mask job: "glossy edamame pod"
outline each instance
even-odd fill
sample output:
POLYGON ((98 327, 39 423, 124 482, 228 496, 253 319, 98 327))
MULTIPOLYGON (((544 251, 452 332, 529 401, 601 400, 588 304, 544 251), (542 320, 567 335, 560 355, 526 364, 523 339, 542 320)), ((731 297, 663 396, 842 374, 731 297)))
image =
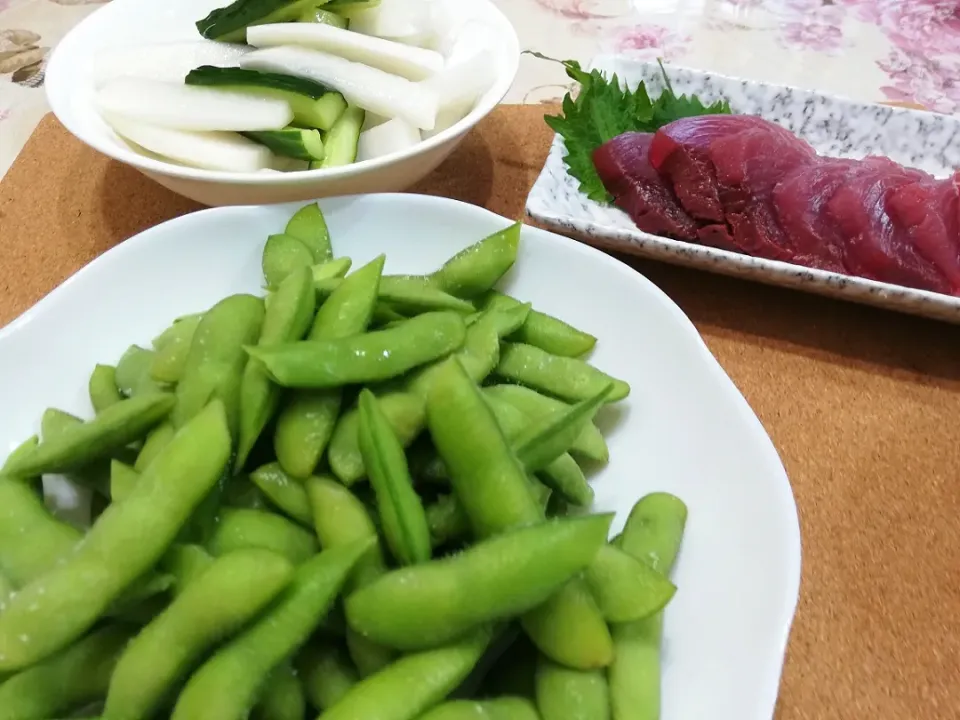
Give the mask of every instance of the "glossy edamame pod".
POLYGON ((249 354, 263 363, 274 380, 285 387, 304 388, 332 388, 352 384, 367 384, 386 380, 403 374, 413 368, 441 357, 459 348, 464 342, 465 328, 461 315, 453 312, 431 312, 419 315, 395 327, 334 340, 279 344, 272 347, 247 347, 249 354))
POLYGON ((311 269, 313 281, 316 283, 325 281, 331 278, 341 278, 346 275, 352 265, 352 260, 347 257, 342 257, 314 265, 311 269))
POLYGON ((171 547, 164 556, 161 562, 162 569, 176 578, 173 589, 174 596, 179 596, 191 583, 202 575, 213 564, 214 559, 203 547, 193 544, 179 544, 171 547))
POLYGON ((129 398, 150 393, 163 391, 165 386, 151 377, 151 368, 157 353, 133 344, 126 350, 117 363, 115 371, 115 377, 118 389, 122 395, 129 398))
POLYGON ((333 251, 328 228, 321 210, 317 204, 313 203, 302 207, 293 215, 286 225, 284 233, 301 241, 310 251, 316 263, 323 263, 333 260, 333 251))
POLYGON ((303 686, 297 674, 289 662, 284 662, 271 673, 252 715, 256 720, 304 720, 306 713, 306 699, 303 686))
POLYGON ((589 399, 609 384, 613 383, 613 389, 607 396, 606 403, 618 402, 629 395, 630 387, 626 382, 612 377, 580 359, 553 355, 533 346, 520 343, 503 343, 499 362, 496 371, 499 376, 569 402, 574 402, 589 399))
POLYGON ((95 412, 99 412, 114 404, 121 401, 122 397, 117 387, 116 380, 116 367, 97 363, 90 377, 88 384, 88 393, 95 412))
POLYGON ((29 476, 66 471, 83 466, 124 446, 141 437, 168 414, 173 406, 173 396, 164 392, 130 398, 108 407, 91 420, 66 429, 57 437, 46 440, 8 465, 7 472, 13 475, 29 476))
POLYGON ((293 566, 283 557, 267 550, 247 549, 233 552, 214 560, 201 575, 188 584, 172 603, 130 642, 114 670, 103 714, 104 720, 135 720, 152 717, 169 691, 176 686, 208 649, 238 630, 254 617, 290 583, 294 573, 293 566))
POLYGON ((432 543, 434 547, 439 547, 451 541, 458 541, 470 536, 470 523, 461 505, 454 495, 439 495, 437 500, 426 508, 426 515, 432 543))
POLYGON ((542 720, 610 720, 610 695, 607 680, 603 670, 579 670, 567 668, 541 656, 538 662, 536 674, 536 702, 542 720))
MULTIPOLYGON (((425 284, 410 284, 398 282, 399 278, 382 277, 377 297, 378 301, 395 311, 402 317, 432 311, 452 310, 466 315, 475 311, 474 305, 468 301, 449 294, 441 290, 425 284)), ((337 277, 315 281, 315 288, 320 297, 325 298, 332 294, 343 281, 337 277)))
POLYGON ((175 339, 184 330, 179 326, 185 322, 195 323, 202 315, 202 313, 196 313, 176 317, 173 322, 151 341, 153 350, 160 350, 175 339))
POLYGON ((294 479, 285 473, 279 463, 274 462, 263 466, 253 471, 250 475, 251 480, 275 506, 302 525, 313 528, 313 516, 309 499, 306 490, 301 482, 294 479))
MULTIPOLYGON (((660 716, 660 692, 661 688, 660 649, 662 636, 663 616, 662 612, 642 620, 613 626, 615 657, 609 669, 609 678, 613 716, 617 720, 657 720, 660 716)), ((666 493, 653 493, 640 499, 632 509, 621 535, 620 546, 624 551, 665 575, 669 574, 679 550, 687 515, 687 508, 680 499, 666 493)))
POLYGON ((593 561, 584 573, 584 577, 602 613, 608 621, 618 623, 640 620, 653 614, 665 607, 675 593, 676 588, 665 576, 622 550, 612 545, 605 545, 598 552, 593 561))
POLYGON ((423 505, 413 486, 402 445, 392 429, 374 394, 365 388, 359 395, 359 420, 358 436, 361 453, 374 491, 384 536, 395 559, 402 564, 410 565, 427 561, 431 555, 430 534, 423 505))
POLYGON ((500 697, 486 700, 459 700, 449 701, 437 706, 420 717, 420 720, 540 720, 537 710, 531 701, 526 698, 518 697, 500 697))
POLYGON ((83 634, 124 590, 157 562, 195 508, 215 484, 229 459, 230 441, 223 405, 215 400, 182 429, 143 474, 131 493, 123 502, 110 505, 96 521, 83 540, 67 558, 22 588, 7 604, 7 608, 0 616, 0 672, 23 668, 55 653, 83 634))
POLYGON ((178 320, 163 334, 161 343, 155 343, 155 353, 149 368, 150 377, 157 382, 168 383, 177 383, 181 379, 195 332, 202 318, 202 314, 195 314, 178 320))
MULTIPOLYGON (((494 397, 512 405, 533 421, 551 413, 565 410, 568 403, 541 394, 531 389, 518 385, 501 384, 484 387, 484 394, 489 397, 494 397)), ((602 434, 595 424, 589 422, 571 447, 571 453, 582 457, 604 463, 609 460, 609 451, 602 434)))
MULTIPOLYGON (((341 407, 341 392, 338 387, 317 391, 302 391, 293 395, 278 416, 274 437, 274 448, 279 462, 287 473, 303 479, 313 473, 332 434, 341 407)), ((322 303, 314 318, 307 341, 334 341, 362 333, 369 324, 376 298, 385 257, 381 255, 346 278, 326 301, 322 303)), ((259 364, 254 359, 250 364, 259 364)))
POLYGON ((344 651, 338 645, 313 643, 306 646, 299 654, 295 664, 309 702, 318 711, 326 710, 339 701, 361 679, 344 651))
POLYGON ((112 502, 117 502, 122 500, 127 497, 139 481, 139 473, 133 468, 118 460, 112 460, 110 467, 110 497, 112 502))
POLYGON ((483 541, 453 556, 391 571, 349 596, 344 603, 348 624, 362 635, 380 643, 403 650, 413 650, 440 645, 483 623, 520 614, 542 603, 578 572, 587 566, 606 539, 612 515, 593 515, 549 522, 509 531, 483 541))
POLYGON ((451 294, 459 297, 468 298, 479 296, 491 289, 513 265, 517 257, 522 223, 517 222, 504 229, 496 232, 459 252, 449 259, 436 271, 429 276, 432 284, 451 294))
POLYGON ((172 439, 175 433, 173 426, 168 422, 163 422, 152 429, 147 435, 135 461, 134 468, 137 472, 142 472, 172 439))
POLYGON ((11 677, 0 684, 0 719, 5 720, 44 720, 60 716, 85 705, 102 699, 106 693, 112 670, 124 646, 134 631, 130 628, 120 625, 110 625, 94 632, 57 654, 11 677))
MULTIPOLYGON (((305 335, 313 320, 316 302, 310 269, 305 266, 290 273, 280 282, 265 310, 258 345, 268 345, 299 340, 305 335)), ((260 363, 247 361, 242 375, 239 392, 239 427, 235 468, 240 470, 245 465, 248 455, 279 404, 280 390, 269 378, 260 363)))
POLYGON ((527 634, 542 653, 557 662, 576 669, 594 669, 608 666, 613 660, 613 643, 609 629, 592 595, 584 582, 579 578, 574 578, 542 605, 525 614, 521 619, 521 624, 527 634))
POLYGON ((308 247, 300 240, 290 235, 280 233, 268 236, 262 252, 262 271, 267 288, 274 289, 292 272, 305 268, 309 269, 316 261, 315 257, 308 247))
MULTIPOLYGON (((359 408, 351 408, 340 417, 330 439, 328 450, 328 461, 331 469, 340 481, 349 486, 366 476, 366 470, 360 450, 358 437, 359 419, 359 408)), ((403 392, 387 392, 377 397, 379 405, 390 427, 403 447, 409 446, 424 426, 426 407, 422 398, 414 394, 403 392)))
POLYGON ((228 507, 262 510, 268 510, 273 506, 263 493, 247 476, 241 475, 233 477, 224 489, 221 497, 222 505, 228 507))
MULTIPOLYGON (((554 355, 569 357, 579 357, 589 352, 596 345, 596 338, 588 333, 581 331, 550 315, 533 310, 529 314, 520 328, 510 336, 512 340, 534 346, 554 355)), ((483 306, 485 309, 508 308, 520 304, 518 300, 493 290, 487 295, 483 306)))
POLYGON ((481 628, 451 644, 430 650, 403 656, 378 672, 365 678, 355 685, 332 707, 323 713, 324 720, 356 720, 360 718, 375 718, 379 720, 415 720, 426 710, 441 701, 466 678, 482 656, 492 638, 489 628, 481 628))
POLYGON ((356 561, 371 548, 374 541, 369 539, 325 550, 299 567, 291 584, 260 618, 221 648, 193 674, 182 691, 170 720, 233 720, 244 717, 254 704, 271 672, 281 663, 295 654, 326 615, 356 561))
POLYGON ((82 535, 77 529, 54 518, 45 507, 43 501, 30 486, 10 478, 0 478, 0 569, 15 587, 21 587, 47 571, 74 549, 82 535), (24 542, 24 538, 29 538, 29 542, 24 542))
POLYGON ((8 466, 16 463, 20 457, 29 453, 39 444, 39 436, 33 435, 12 450, 0 468, 0 479, 4 478, 24 480, 29 484, 40 483, 40 477, 26 478, 18 477, 8 472, 8 466))
POLYGON ((263 300, 252 295, 238 294, 223 299, 204 314, 193 338, 181 379, 176 388, 176 404, 171 415, 171 422, 175 428, 181 427, 202 409, 209 400, 216 398, 222 402, 232 437, 237 437, 240 382, 247 360, 243 347, 255 342, 259 335, 264 313, 263 300))
MULTIPOLYGON (((104 456, 63 473, 74 486, 96 493, 88 500, 81 494, 77 497, 77 507, 92 506, 92 498, 97 496, 109 497, 110 459, 104 456)), ((71 432, 83 425, 83 419, 56 408, 47 408, 41 418, 41 430, 42 442, 59 441, 63 434, 71 432)), ((81 510, 79 517, 62 518, 78 525, 87 524, 88 520, 85 516, 89 512, 81 510)), ((116 454, 127 454, 128 448, 117 450, 116 454)), ((42 480, 39 485, 42 489, 42 480)))
POLYGON ((260 510, 237 508, 226 508, 221 511, 219 520, 209 544, 210 552, 215 556, 224 555, 245 548, 263 548, 281 555, 294 564, 303 563, 318 551, 316 539, 313 535, 284 517, 271 512, 260 510))

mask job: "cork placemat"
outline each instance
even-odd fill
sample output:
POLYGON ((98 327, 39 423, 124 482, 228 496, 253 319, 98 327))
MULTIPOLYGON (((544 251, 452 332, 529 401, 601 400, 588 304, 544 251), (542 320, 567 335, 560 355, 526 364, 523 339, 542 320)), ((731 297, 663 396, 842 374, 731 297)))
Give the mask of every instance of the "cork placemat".
MULTIPOLYGON (((623 258, 665 290, 694 321, 710 347, 759 416, 784 460, 800 510, 804 558, 800 607, 791 638, 778 709, 779 720, 935 720, 960 718, 960 327, 659 264, 623 258)), ((115 244, 148 227, 198 207, 75 141, 52 117, 46 117, 0 186, 0 325, 8 323, 72 273, 115 244)), ((457 197, 511 217, 521 217, 525 197, 545 158, 550 139, 539 107, 503 106, 478 127, 451 158, 413 191, 457 197)))

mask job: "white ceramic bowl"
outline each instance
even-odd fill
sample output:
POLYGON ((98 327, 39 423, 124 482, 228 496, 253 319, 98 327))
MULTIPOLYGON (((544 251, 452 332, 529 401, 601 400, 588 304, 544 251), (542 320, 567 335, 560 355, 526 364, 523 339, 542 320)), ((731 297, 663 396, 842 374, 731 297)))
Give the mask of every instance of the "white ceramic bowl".
POLYGON ((214 206, 286 202, 344 194, 401 191, 420 180, 443 161, 476 123, 492 111, 505 95, 516 76, 519 58, 519 42, 510 21, 488 0, 464 0, 449 3, 454 12, 488 25, 493 42, 489 49, 496 63, 495 81, 468 115, 447 129, 407 150, 339 168, 291 173, 232 173, 185 167, 135 152, 99 116, 95 106, 94 61, 97 52, 105 48, 156 43, 201 40, 194 23, 214 8, 228 4, 228 0, 113 0, 80 23, 58 44, 46 68, 45 86, 52 111, 63 125, 80 140, 109 157, 132 166, 168 189, 204 204, 214 206))
MULTIPOLYGON (((595 335, 599 340, 589 359, 598 367, 631 383, 630 397, 598 415, 610 448, 610 463, 592 474, 596 511, 615 512, 614 532, 620 530, 633 503, 646 492, 670 491, 684 500, 690 510, 682 547, 673 576, 679 590, 666 610, 663 655, 663 720, 770 720, 773 714, 786 643, 797 600, 800 577, 800 536, 796 509, 787 476, 772 444, 750 407, 703 343, 694 326, 662 291, 623 263, 589 246, 525 225, 516 264, 499 287, 595 335)), ((57 406, 85 417, 93 415, 86 392, 88 376, 95 363, 114 363, 130 343, 145 344, 177 316, 203 310, 232 292, 262 292, 261 253, 265 237, 282 229, 297 205, 207 209, 156 226, 108 251, 0 333, 0 459, 35 430, 45 406, 57 406)), ((406 194, 332 198, 321 201, 337 255, 349 255, 357 267, 386 252, 386 273, 429 272, 454 253, 510 222, 481 208, 442 198, 406 194)))

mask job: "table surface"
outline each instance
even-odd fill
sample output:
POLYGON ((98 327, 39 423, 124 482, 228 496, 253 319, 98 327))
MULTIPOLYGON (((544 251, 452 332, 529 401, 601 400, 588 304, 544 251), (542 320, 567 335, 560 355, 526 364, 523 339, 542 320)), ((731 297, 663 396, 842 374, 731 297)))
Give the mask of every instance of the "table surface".
MULTIPOLYGON (((586 60, 600 51, 617 51, 745 77, 817 89, 861 100, 910 102, 939 112, 956 113, 960 110, 960 5, 956 0, 495 0, 515 24, 523 49, 534 49, 554 57, 586 60)), ((49 51, 76 23, 103 4, 105 0, 0 0, 0 178, 4 174, 48 108, 42 87, 44 63, 49 51)), ((507 103, 535 103, 560 97, 566 90, 566 78, 556 65, 525 56, 507 103)))

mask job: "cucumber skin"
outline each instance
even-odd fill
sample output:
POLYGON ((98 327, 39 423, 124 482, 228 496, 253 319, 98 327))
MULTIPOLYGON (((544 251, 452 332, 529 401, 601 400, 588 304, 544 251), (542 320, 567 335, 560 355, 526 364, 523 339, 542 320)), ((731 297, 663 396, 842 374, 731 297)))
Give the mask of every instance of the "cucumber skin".
POLYGON ((243 133, 246 137, 267 147, 276 155, 310 161, 318 161, 324 158, 324 147, 317 130, 304 130, 292 128, 288 128, 277 131, 267 131, 243 133), (305 133, 316 135, 313 149, 309 148, 310 141, 305 138, 305 133))
POLYGON ((204 18, 195 23, 198 31, 204 38, 229 42, 245 42, 247 26, 296 20, 307 8, 320 6, 326 3, 322 0, 235 0, 231 5, 213 10, 204 18))
POLYGON ((365 115, 364 111, 359 108, 348 106, 331 130, 327 134, 325 138, 325 158, 319 163, 311 163, 311 169, 336 167, 351 164, 356 160, 357 144, 365 115))

